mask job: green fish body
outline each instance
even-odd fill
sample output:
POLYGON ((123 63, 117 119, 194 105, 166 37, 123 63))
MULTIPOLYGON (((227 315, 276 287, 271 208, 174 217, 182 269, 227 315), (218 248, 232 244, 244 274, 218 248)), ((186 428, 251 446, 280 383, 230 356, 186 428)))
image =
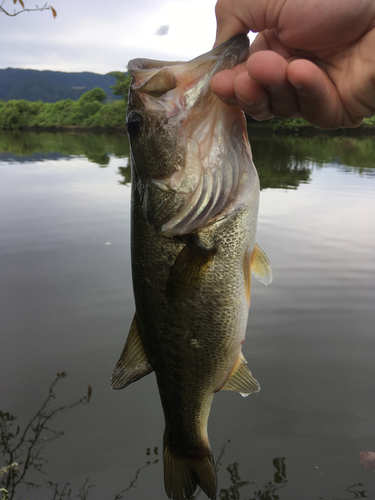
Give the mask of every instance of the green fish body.
POLYGON ((246 395, 259 390, 259 385, 248 369, 240 348, 244 340, 250 301, 251 272, 267 285, 272 278, 269 260, 255 243, 259 198, 259 182, 247 137, 245 117, 238 107, 225 105, 212 93, 209 80, 218 71, 232 67, 246 58, 249 41, 244 34, 187 63, 135 59, 128 64, 132 79, 129 96, 127 123, 131 149, 132 181, 132 268, 136 313, 123 351, 112 376, 112 387, 119 390, 154 370, 165 417, 164 448, 164 476, 167 495, 174 500, 190 499, 198 484, 211 500, 216 499, 216 473, 207 433, 207 422, 214 394, 222 389, 234 390, 246 395))

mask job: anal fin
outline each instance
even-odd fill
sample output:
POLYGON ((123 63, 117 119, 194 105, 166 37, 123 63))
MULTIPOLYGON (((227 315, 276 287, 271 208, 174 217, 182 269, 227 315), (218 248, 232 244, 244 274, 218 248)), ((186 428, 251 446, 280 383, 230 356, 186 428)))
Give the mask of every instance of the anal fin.
POLYGON ((248 367, 247 368, 247 363, 241 351, 236 364, 228 380, 220 390, 230 390, 239 392, 244 397, 248 396, 250 393, 259 392, 260 388, 259 384, 256 380, 252 375, 248 367))
POLYGON ((121 389, 143 377, 153 371, 143 345, 139 332, 139 327, 137 317, 135 314, 124 348, 113 372, 111 384, 113 389, 121 389))

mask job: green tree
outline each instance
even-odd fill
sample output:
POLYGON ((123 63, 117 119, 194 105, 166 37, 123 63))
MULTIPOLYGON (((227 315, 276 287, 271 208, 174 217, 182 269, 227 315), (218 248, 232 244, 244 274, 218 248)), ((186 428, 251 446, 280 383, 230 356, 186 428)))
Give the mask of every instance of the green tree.
POLYGON ((38 11, 51 10, 52 14, 54 18, 58 15, 55 9, 51 6, 46 3, 41 7, 38 7, 37 5, 33 8, 26 8, 23 0, 13 0, 13 4, 17 6, 17 2, 19 3, 22 8, 23 9, 19 9, 19 7, 14 8, 13 13, 11 13, 9 9, 7 10, 3 7, 4 1, 1 3, 0 8, 0 13, 3 13, 11 17, 14 17, 23 12, 38 11), (16 9, 18 8, 19 10, 16 9))
POLYGON ((109 74, 109 75, 114 77, 118 80, 117 81, 115 85, 110 87, 113 89, 113 94, 118 95, 122 95, 125 100, 127 100, 131 80, 131 76, 129 72, 125 72, 115 71, 110 73, 109 74))
POLYGON ((78 102, 82 105, 95 102, 99 102, 99 103, 103 102, 106 98, 106 94, 104 90, 100 88, 97 87, 85 93, 79 98, 78 102))
POLYGON ((75 125, 92 126, 100 126, 100 124, 97 116, 100 112, 103 106, 103 102, 106 98, 106 94, 103 89, 99 88, 95 88, 83 94, 77 102, 76 112, 72 117, 73 123, 71 123, 75 125))
POLYGON ((34 125, 35 119, 40 111, 43 104, 39 102, 30 103, 24 100, 11 100, 6 103, 2 103, 0 107, 0 127, 8 129, 18 129, 34 125))

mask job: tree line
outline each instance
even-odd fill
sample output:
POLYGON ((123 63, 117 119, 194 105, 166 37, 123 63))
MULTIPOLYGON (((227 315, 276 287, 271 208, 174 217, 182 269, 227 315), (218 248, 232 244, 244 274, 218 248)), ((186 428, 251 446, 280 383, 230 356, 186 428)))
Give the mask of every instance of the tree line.
POLYGON ((123 100, 105 103, 106 94, 102 88, 95 88, 85 93, 76 101, 69 99, 59 101, 54 103, 34 102, 19 100, 0 101, 0 129, 7 129, 14 130, 28 128, 62 128, 67 127, 114 128, 125 128, 127 97, 130 81, 130 75, 119 72, 115 72, 110 75, 116 76, 117 82, 112 88, 115 95, 123 95, 123 100))
MULTIPOLYGON (((45 103, 41 101, 33 102, 22 100, 0 101, 0 129, 9 130, 30 129, 56 129, 68 127, 80 127, 98 129, 120 129, 125 128, 126 120, 127 99, 131 77, 128 73, 118 72, 109 73, 117 79, 116 84, 112 86, 113 94, 123 96, 121 100, 105 103, 106 95, 104 90, 97 87, 85 93, 77 100, 67 99, 52 103, 45 103)), ((275 118, 266 122, 259 123, 247 116, 249 127, 262 127, 270 128, 275 132, 282 130, 296 133, 307 127, 311 128, 310 124, 301 118, 283 120, 275 118)), ((363 125, 369 127, 375 127, 375 117, 363 120, 363 125)))

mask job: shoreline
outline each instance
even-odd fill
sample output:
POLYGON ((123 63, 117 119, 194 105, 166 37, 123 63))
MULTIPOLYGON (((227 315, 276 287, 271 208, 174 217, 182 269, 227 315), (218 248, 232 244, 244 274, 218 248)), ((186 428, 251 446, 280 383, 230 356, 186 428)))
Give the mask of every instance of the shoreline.
POLYGON ((319 129, 313 126, 309 127, 294 128, 278 126, 276 129, 271 126, 263 126, 248 124, 247 129, 249 136, 287 136, 310 137, 328 136, 335 137, 350 137, 365 136, 370 137, 375 135, 375 126, 364 125, 354 128, 341 128, 332 130, 326 129, 319 129))
MULTIPOLYGON (((280 126, 274 127, 270 124, 261 125, 250 123, 247 127, 248 135, 255 137, 285 136, 306 137, 317 137, 322 136, 341 137, 339 136, 348 137, 370 137, 375 135, 375 126, 369 125, 364 125, 354 128, 342 128, 331 130, 319 129, 313 126, 297 127, 293 128, 280 126)), ((108 134, 127 134, 126 127, 101 127, 75 126, 31 127, 21 127, 16 129, 8 128, 2 128, 1 131, 6 132, 30 132, 41 133, 45 132, 68 133, 74 134, 79 133, 108 134)))

